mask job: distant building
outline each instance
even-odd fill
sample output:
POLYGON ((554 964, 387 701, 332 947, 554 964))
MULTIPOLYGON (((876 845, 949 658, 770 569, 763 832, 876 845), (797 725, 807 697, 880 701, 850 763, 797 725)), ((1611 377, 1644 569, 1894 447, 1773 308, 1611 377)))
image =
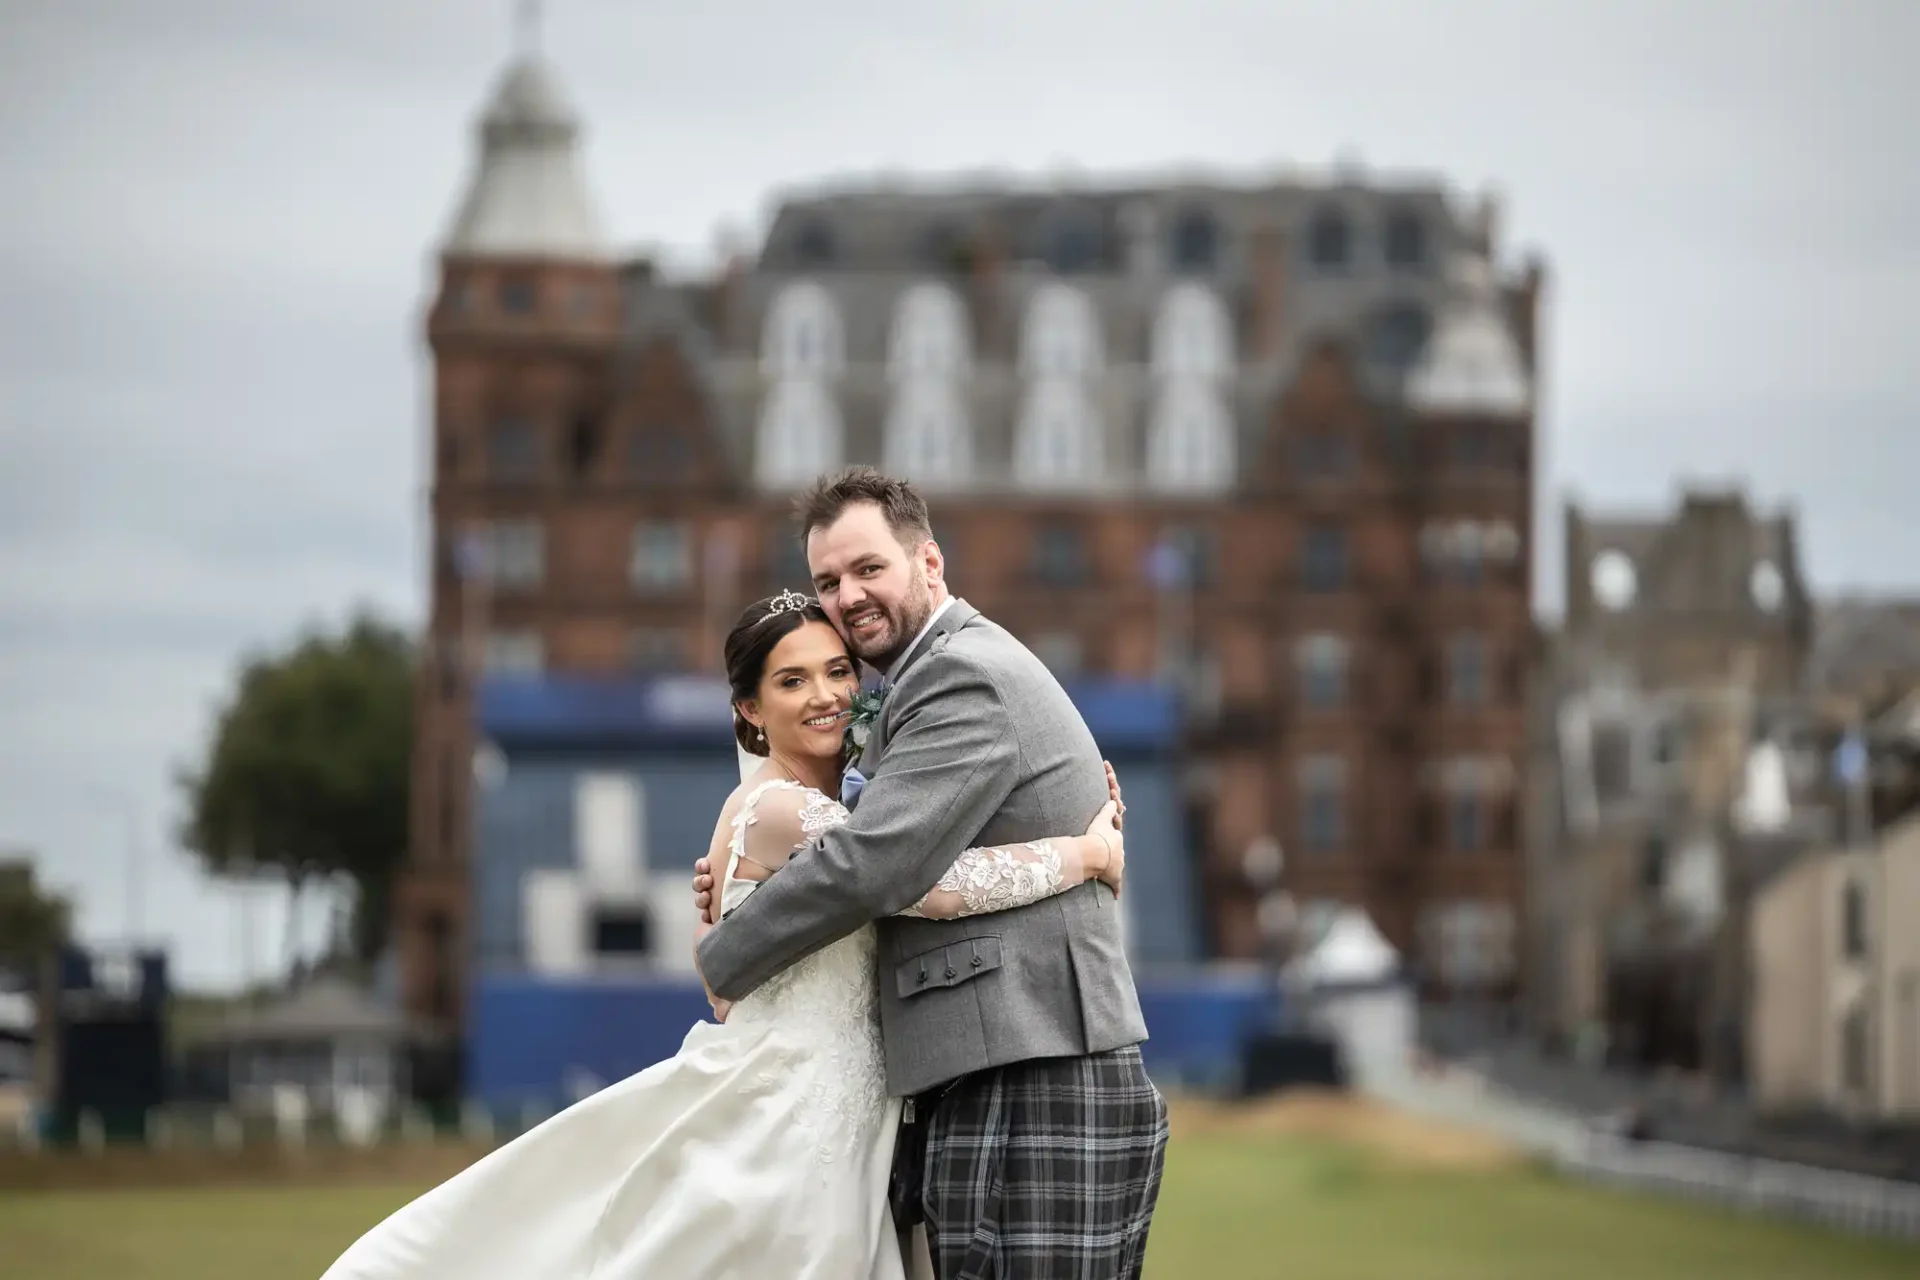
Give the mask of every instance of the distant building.
POLYGON ((1809 842, 1830 838, 1832 816, 1814 779, 1822 741, 1804 686, 1814 612, 1799 566, 1796 525, 1791 515, 1754 512, 1739 493, 1694 490, 1667 515, 1592 516, 1573 503, 1565 509, 1567 617, 1543 650, 1534 681, 1528 1004, 1536 1026, 1570 1038, 1603 1030, 1617 1055, 1639 1062, 1739 1070, 1745 896, 1809 842), (1788 773, 1783 813, 1759 831, 1735 823, 1756 746, 1771 743, 1788 773))
POLYGON ((1861 1119, 1920 1123, 1920 933, 1913 918, 1920 905, 1920 814, 1882 831, 1874 841, 1855 848, 1830 849, 1802 860, 1764 889, 1755 904, 1752 934, 1751 1092, 1758 1105, 1775 1111, 1823 1111, 1861 1119))
POLYGON ((411 862, 397 905, 397 940, 406 1006, 451 1023, 476 949, 472 705, 475 674, 586 677, 711 672, 725 627, 745 601, 808 577, 788 513, 790 493, 823 470, 867 460, 924 486, 957 591, 1011 629, 1067 680, 1169 681, 1184 699, 1177 741, 1192 764, 1180 783, 1212 955, 1249 956, 1260 946, 1241 855, 1262 836, 1280 839, 1297 897, 1360 905, 1435 984, 1500 992, 1511 985, 1523 871, 1517 817, 1529 620, 1539 265, 1507 274, 1492 203, 1458 204, 1437 182, 1375 182, 1363 176, 1026 190, 995 183, 847 189, 785 200, 757 254, 691 284, 617 258, 593 210, 576 151, 578 125, 547 65, 527 57, 510 66, 481 119, 479 163, 440 254, 441 280, 426 323, 433 355, 431 648, 421 689, 411 862))

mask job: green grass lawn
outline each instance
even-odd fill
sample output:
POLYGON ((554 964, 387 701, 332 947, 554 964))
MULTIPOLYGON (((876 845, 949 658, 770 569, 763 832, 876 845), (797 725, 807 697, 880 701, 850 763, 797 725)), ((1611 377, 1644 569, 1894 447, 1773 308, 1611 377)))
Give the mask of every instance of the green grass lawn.
MULTIPOLYGON (((1353 1148, 1293 1137, 1195 1136, 1175 1140, 1153 1238, 1147 1274, 1160 1280, 1278 1277, 1302 1280, 1746 1280, 1911 1280, 1920 1274, 1920 1250, 1856 1241, 1665 1203, 1595 1191, 1532 1172, 1434 1172, 1388 1163, 1353 1148)), ((314 1280, 351 1239, 417 1190, 403 1185, 229 1190, 33 1193, 0 1196, 0 1278, 25 1280, 314 1280)))

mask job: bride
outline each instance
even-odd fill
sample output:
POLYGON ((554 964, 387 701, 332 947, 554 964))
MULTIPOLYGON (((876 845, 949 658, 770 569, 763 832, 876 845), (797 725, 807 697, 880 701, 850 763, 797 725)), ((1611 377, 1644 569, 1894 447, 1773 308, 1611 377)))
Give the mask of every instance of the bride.
MULTIPOLYGON (((404 1207, 362 1237, 325 1273, 324 1280, 682 1280, 772 1276, 843 1280, 902 1280, 908 1266, 888 1208, 887 1188, 900 1104, 887 1096, 877 1010, 874 930, 870 924, 792 966, 731 1008, 716 1006, 724 1021, 694 1025, 678 1054, 571 1107, 404 1207)), ((721 909, 730 911, 815 837, 848 817, 839 800, 858 665, 815 602, 791 592, 749 606, 726 640, 725 654, 744 780, 723 807, 708 853, 722 878, 721 909)), ((1110 800, 1086 832, 1007 847, 968 850, 907 915, 948 918, 1017 908, 1097 878, 1119 890, 1124 868, 1118 785, 1109 766, 1110 800)), ((914 1275, 932 1274, 917 1232, 911 1260, 914 1275)))

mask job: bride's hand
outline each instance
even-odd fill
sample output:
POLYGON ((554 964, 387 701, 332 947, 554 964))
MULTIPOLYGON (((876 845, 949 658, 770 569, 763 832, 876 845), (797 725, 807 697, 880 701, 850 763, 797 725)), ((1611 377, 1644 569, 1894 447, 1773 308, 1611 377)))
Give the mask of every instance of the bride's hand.
POLYGON ((1106 854, 1106 860, 1094 877, 1112 888, 1116 897, 1120 894, 1125 862, 1124 837, 1121 829, 1118 802, 1110 799, 1097 814, 1086 833, 1091 847, 1102 848, 1106 854))
POLYGON ((716 922, 712 911, 714 882, 709 859, 703 855, 694 865, 693 887, 695 904, 703 922, 710 925, 716 922))
POLYGON ((1124 822, 1125 804, 1116 772, 1110 762, 1103 761, 1109 790, 1109 798, 1117 808, 1114 826, 1123 828, 1124 822))

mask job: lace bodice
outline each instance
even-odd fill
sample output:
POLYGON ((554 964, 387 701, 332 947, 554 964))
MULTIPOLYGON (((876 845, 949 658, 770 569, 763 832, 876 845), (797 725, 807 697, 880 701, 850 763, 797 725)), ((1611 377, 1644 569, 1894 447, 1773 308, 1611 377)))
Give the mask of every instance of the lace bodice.
MULTIPOLYGON (((789 967, 733 1007, 727 1018, 729 1027, 776 1027, 805 1039, 810 1048, 809 1112, 819 1117, 822 1159, 831 1159, 885 1103, 884 1062, 877 1003, 875 930, 871 923, 789 967)), ((848 809, 820 792, 789 780, 775 779, 759 783, 744 797, 732 823, 726 872, 722 884, 722 908, 730 913, 761 883, 736 874, 743 859, 772 871, 789 856, 849 819, 848 809)), ((1051 842, 1043 840, 1016 845, 965 850, 934 888, 901 915, 949 918, 1012 909, 1049 897, 1064 887, 1063 857, 1051 842)))

